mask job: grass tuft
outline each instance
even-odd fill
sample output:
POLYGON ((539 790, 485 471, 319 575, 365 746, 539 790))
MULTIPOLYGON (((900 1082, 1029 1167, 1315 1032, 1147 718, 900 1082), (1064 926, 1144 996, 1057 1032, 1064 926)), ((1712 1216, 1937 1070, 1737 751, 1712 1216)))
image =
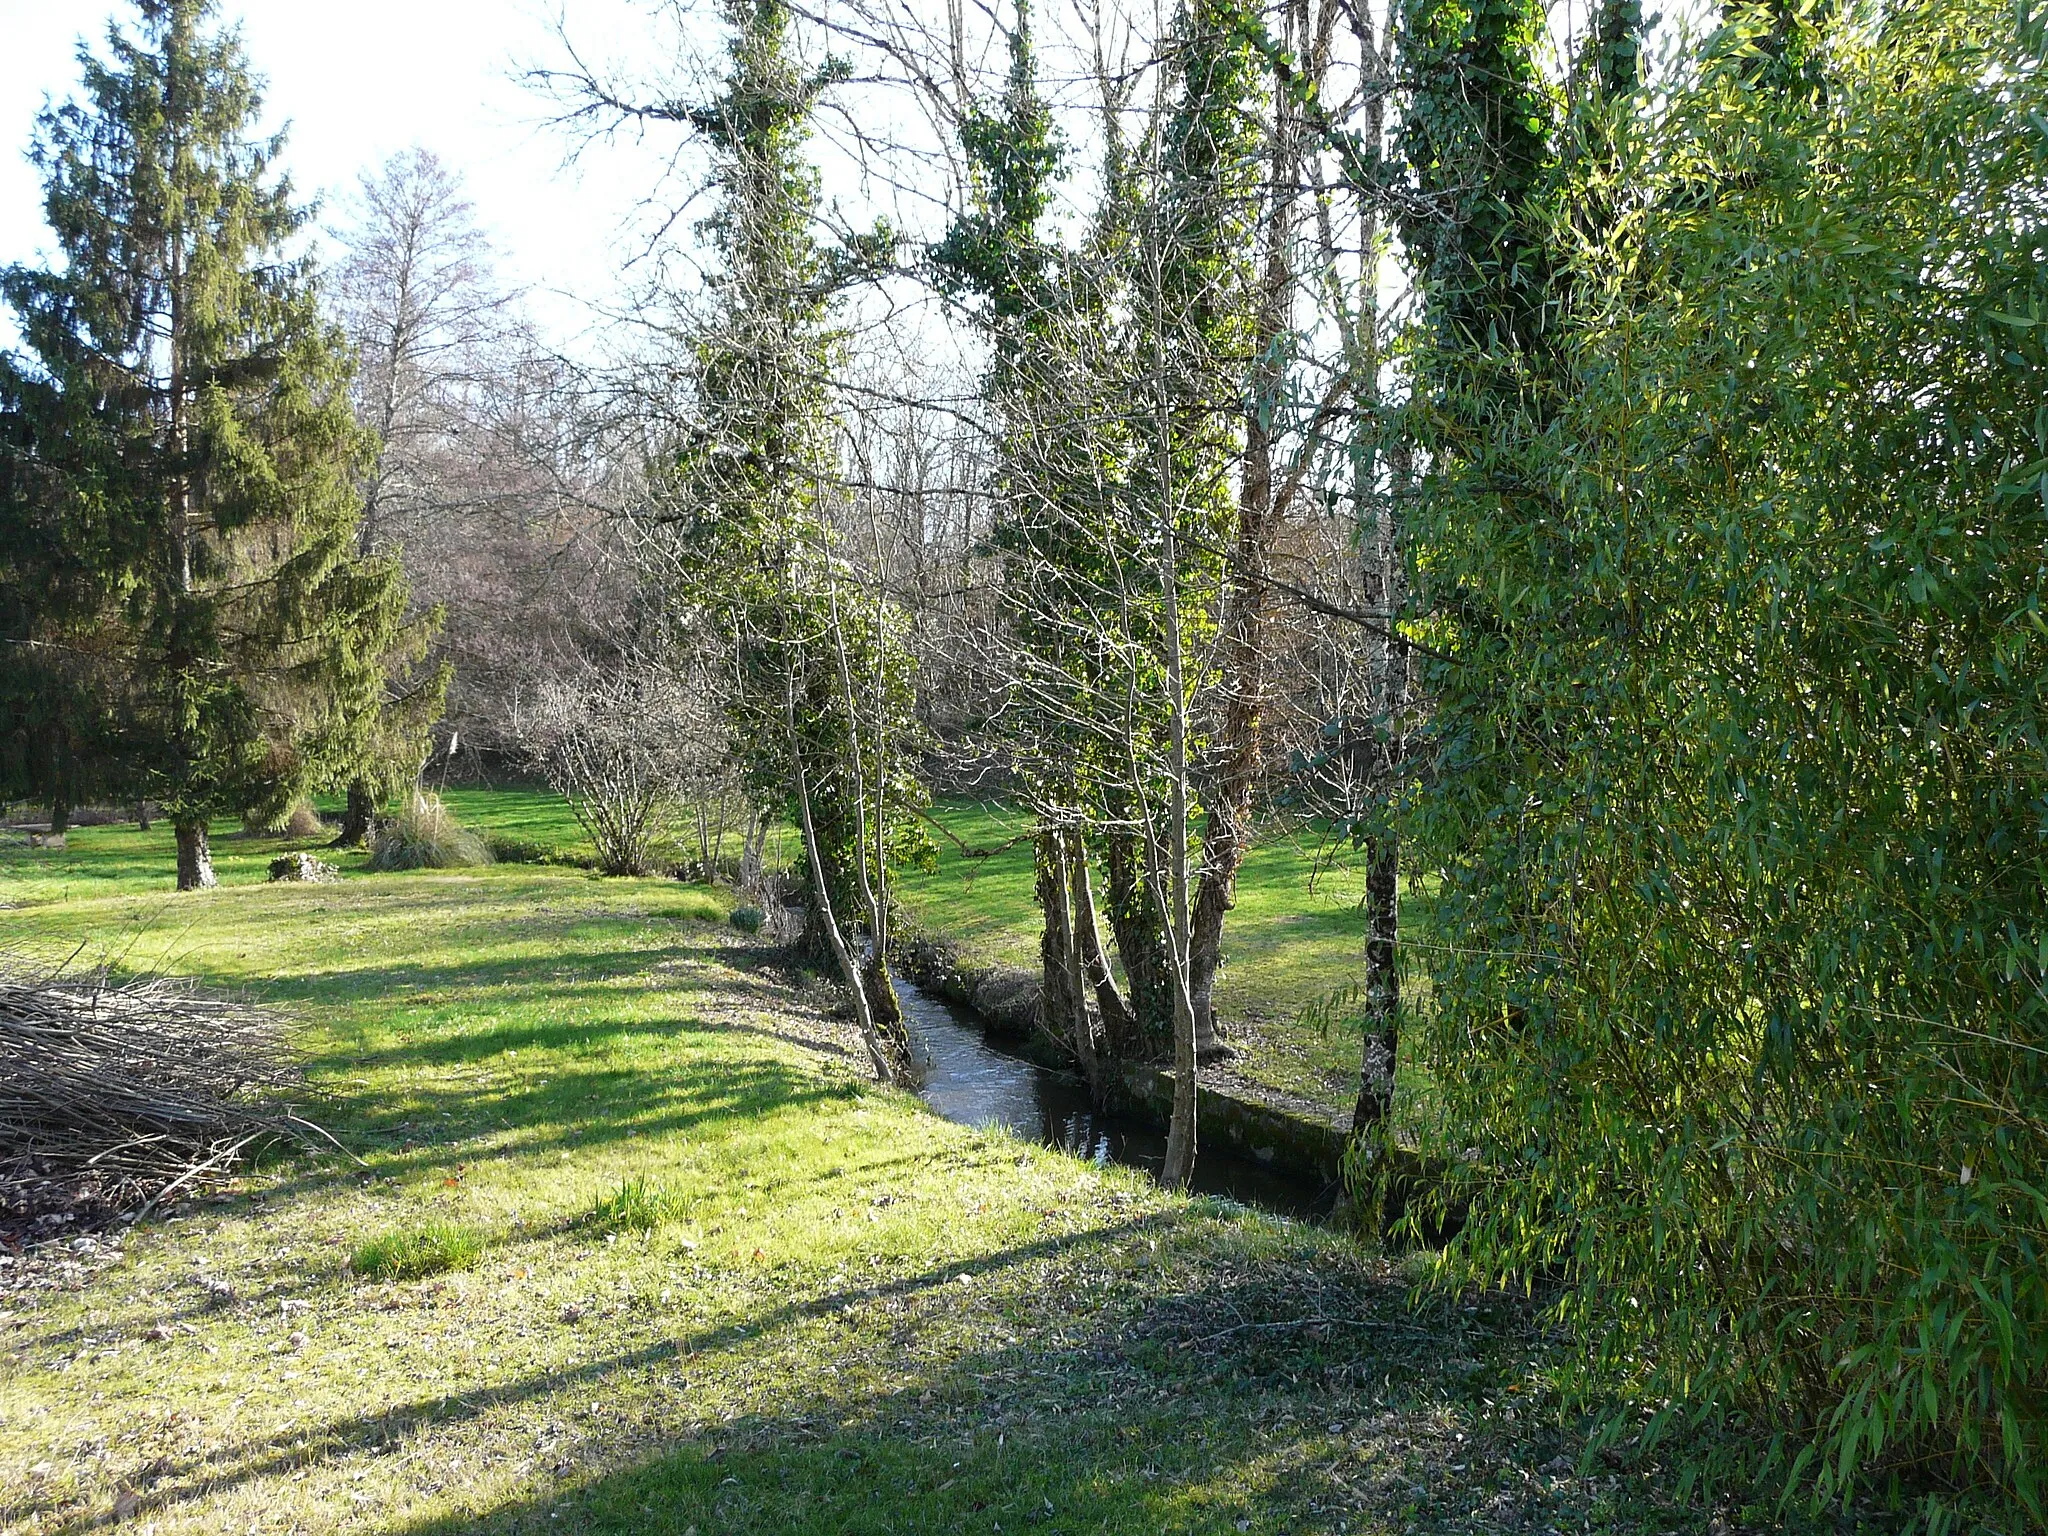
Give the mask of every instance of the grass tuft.
POLYGON ((461 825, 439 796, 417 792, 410 797, 398 816, 379 827, 370 851, 369 868, 381 872, 468 867, 493 863, 493 855, 481 837, 461 825))
POLYGON ((624 1181, 595 1200, 589 1215, 590 1224, 601 1231, 650 1231, 680 1217, 684 1203, 677 1193, 641 1176, 624 1181))
POLYGON ((405 1281, 473 1267, 483 1253, 483 1235, 473 1228, 445 1222, 434 1222, 422 1226, 391 1231, 358 1245, 351 1254, 349 1269, 363 1278, 405 1281))

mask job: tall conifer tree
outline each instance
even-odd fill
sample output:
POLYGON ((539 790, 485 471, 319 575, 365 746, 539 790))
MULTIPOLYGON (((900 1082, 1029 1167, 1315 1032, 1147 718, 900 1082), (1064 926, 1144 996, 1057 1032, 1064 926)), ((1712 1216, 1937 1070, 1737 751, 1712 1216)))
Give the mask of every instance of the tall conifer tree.
POLYGON ((257 135, 262 97, 235 32, 212 26, 213 0, 137 0, 138 29, 109 28, 104 59, 82 49, 83 97, 41 116, 33 157, 45 181, 47 218, 65 259, 60 270, 9 269, 1 280, 34 361, 7 360, 6 392, 14 418, 7 485, 39 506, 39 549, 17 553, 17 570, 54 562, 76 568, 67 623, 96 637, 89 692, 116 739, 101 761, 118 765, 125 788, 161 801, 177 829, 179 888, 212 884, 206 827, 213 816, 273 808, 342 774, 380 726, 388 668, 423 637, 406 623, 406 589, 395 563, 358 558, 354 469, 364 445, 347 403, 348 349, 317 312, 314 268, 291 249, 309 217, 274 166, 282 141, 257 135))

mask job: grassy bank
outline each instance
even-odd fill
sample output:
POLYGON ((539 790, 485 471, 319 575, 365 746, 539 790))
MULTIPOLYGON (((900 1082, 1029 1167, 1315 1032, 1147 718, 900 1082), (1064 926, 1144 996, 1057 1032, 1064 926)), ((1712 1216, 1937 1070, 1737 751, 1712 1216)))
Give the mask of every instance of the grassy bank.
MULTIPOLYGON (((1250 852, 1237 880, 1237 904, 1226 921, 1223 968, 1216 988, 1217 1010, 1226 1039, 1238 1052, 1224 1074, 1316 1102, 1348 1115, 1357 1089, 1361 1041, 1355 1029, 1341 1025, 1326 1029, 1302 1021, 1309 1005, 1357 982, 1362 971, 1366 933, 1364 857, 1346 844, 1322 841, 1314 827, 1270 831, 1250 852)), ((896 879, 899 896, 920 924, 955 941, 966 958, 985 963, 1036 967, 1040 919, 1034 900, 1034 868, 1028 815, 1006 807, 951 800, 934 807, 938 863, 931 872, 906 871, 896 879)), ((1409 902, 1404 917, 1411 925, 1427 916, 1422 902, 1409 902)))
MULTIPOLYGON (((1237 883, 1237 904, 1227 920, 1217 1003, 1224 1033, 1237 1055, 1211 1075, 1313 1103, 1332 1115, 1348 1116, 1357 1089, 1360 1040, 1355 1026, 1304 1022, 1305 1009, 1359 981, 1366 935, 1364 860, 1358 851, 1311 826, 1269 829, 1247 858, 1237 883)), ((934 869, 898 871, 895 891, 916 924, 956 943, 965 959, 982 964, 1036 967, 1040 917, 1035 904, 1031 818, 1012 807, 954 799, 933 806, 934 869)), ((593 852, 562 798, 547 791, 457 789, 445 796, 465 822, 491 834, 575 857, 593 852)), ((1404 897, 1404 924, 1411 943, 1427 928, 1428 905, 1411 891, 1404 897)), ((798 857, 792 834, 782 827, 768 850, 771 863, 798 857)), ((1427 987, 1415 966, 1407 983, 1411 1001, 1427 987)), ((1427 1091, 1427 1082, 1403 1078, 1402 1097, 1427 1091)))
POLYGON ((92 1253, 0 1265, 0 1529, 52 1533, 120 1515, 139 1530, 457 1532, 1372 1532, 1704 1529, 1705 1511, 1671 1512, 1655 1471, 1573 1466, 1582 1446, 1551 1408, 1544 1355, 1505 1307, 1473 1303, 1412 1312, 1403 1275, 1332 1235, 1156 1191, 1137 1177, 940 1121, 907 1096, 864 1083, 846 1028, 723 925, 723 897, 697 888, 512 866, 462 873, 361 876, 324 888, 254 884, 277 845, 221 840, 222 890, 170 896, 168 832, 83 829, 62 855, 0 849, 8 945, 53 956, 83 945, 261 995, 291 1010, 319 1115, 364 1161, 284 1159, 92 1253), (368 1276, 397 1252, 463 1266, 403 1280, 368 1276))

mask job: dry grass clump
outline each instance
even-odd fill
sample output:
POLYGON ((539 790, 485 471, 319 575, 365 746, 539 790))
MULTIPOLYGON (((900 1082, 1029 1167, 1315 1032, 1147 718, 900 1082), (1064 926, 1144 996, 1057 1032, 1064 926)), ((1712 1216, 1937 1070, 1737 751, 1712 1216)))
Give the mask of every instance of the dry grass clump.
POLYGON ((310 803, 302 800, 293 807, 283 823, 280 835, 296 840, 301 840, 321 835, 325 829, 320 815, 310 803))
POLYGON ((246 1002, 202 996, 188 984, 160 977, 115 983, 104 971, 67 974, 0 957, 0 1165, 59 1181, 89 1181, 111 1208, 152 1204, 177 1191, 223 1177, 253 1147, 272 1138, 325 1139, 316 1127, 294 1114, 284 1099, 299 1088, 273 1014, 246 1002))
POLYGON ((494 863, 492 852, 481 837, 461 825, 439 796, 417 791, 409 797, 398 815, 379 826, 372 843, 368 867, 379 872, 469 867, 494 863))

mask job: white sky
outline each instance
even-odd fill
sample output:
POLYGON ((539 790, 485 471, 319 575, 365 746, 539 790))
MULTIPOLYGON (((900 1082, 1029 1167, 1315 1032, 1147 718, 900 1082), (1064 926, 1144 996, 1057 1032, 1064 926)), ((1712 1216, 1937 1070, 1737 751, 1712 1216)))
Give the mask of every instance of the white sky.
MULTIPOLYGON (((267 78, 266 127, 291 124, 286 164, 301 197, 319 196, 324 224, 340 214, 360 171, 417 142, 460 172, 508 281, 531 287, 530 309, 545 328, 566 345, 587 322, 586 301, 601 302, 617 290, 621 263, 634 249, 635 204, 658 185, 668 142, 598 144, 565 169, 569 139, 545 125, 548 104, 513 78, 527 64, 562 62, 550 28, 559 0, 223 0, 221 18, 242 23, 245 47, 255 72, 267 78)), ((65 100, 77 91, 76 41, 83 34, 98 43, 111 16, 130 22, 133 12, 115 0, 0 0, 0 265, 47 255, 39 184, 24 155, 44 99, 65 100)), ((659 30, 635 0, 572 0, 572 33, 596 61, 632 63, 659 30)), ((12 334, 0 317, 0 343, 12 334)))

